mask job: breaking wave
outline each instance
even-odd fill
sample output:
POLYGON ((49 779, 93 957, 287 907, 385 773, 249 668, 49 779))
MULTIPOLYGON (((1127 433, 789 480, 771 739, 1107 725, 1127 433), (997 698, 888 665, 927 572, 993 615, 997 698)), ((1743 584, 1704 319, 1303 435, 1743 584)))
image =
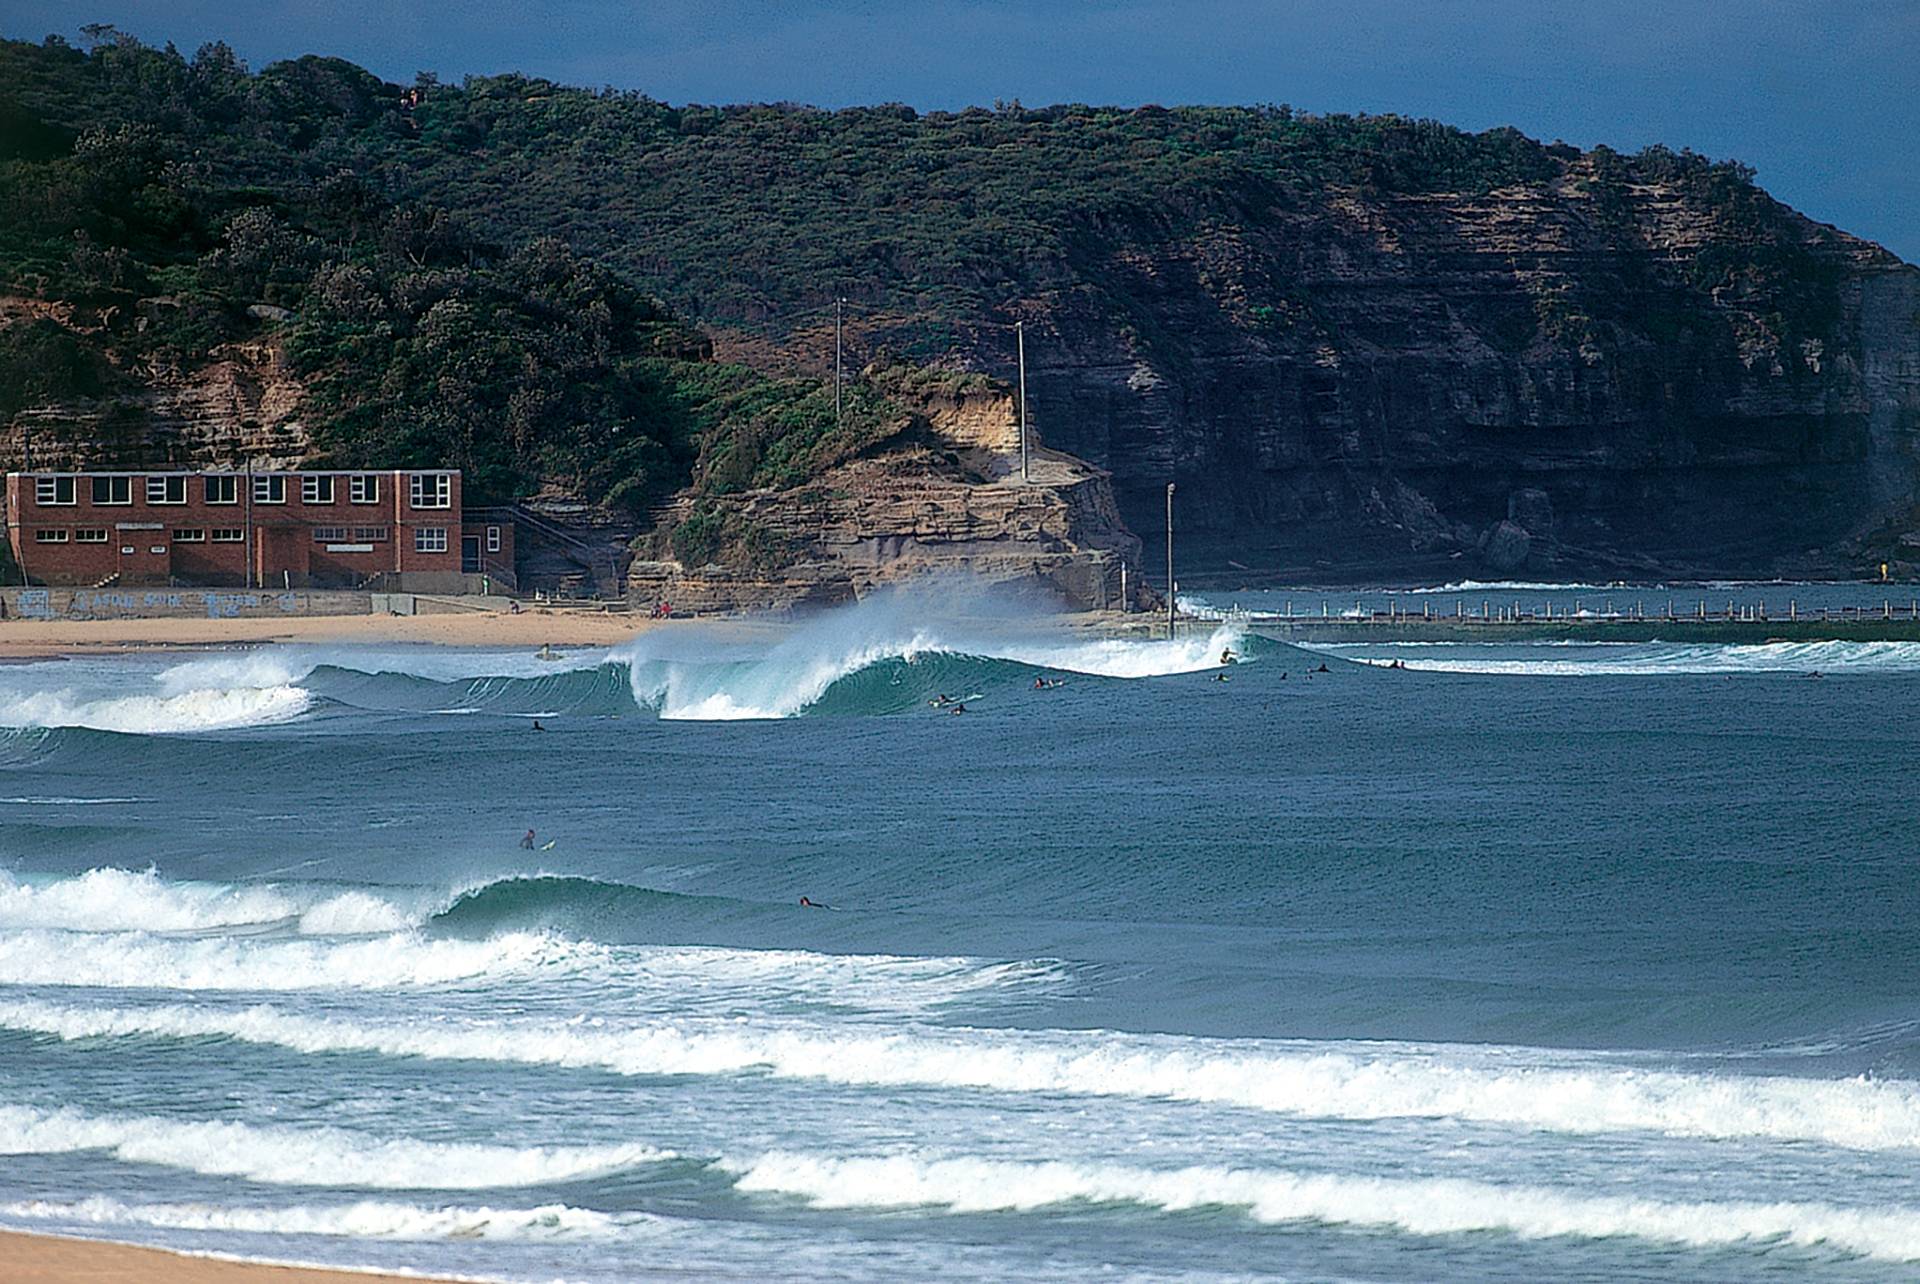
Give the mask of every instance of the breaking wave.
POLYGON ((596 948, 535 934, 512 934, 482 941, 428 940, 410 933, 350 940, 253 940, 229 937, 186 939, 135 932, 90 934, 34 929, 0 934, 0 984, 147 990, 231 991, 294 991, 324 989, 382 989, 444 985, 503 976, 579 970, 583 956, 598 956, 596 948))
POLYGON ((858 1086, 961 1088, 1009 1093, 1152 1099, 1238 1107, 1297 1117, 1359 1120, 1448 1119, 1582 1135, 1644 1133, 1693 1138, 1755 1138, 1813 1143, 1862 1152, 1920 1151, 1920 1083, 1894 1080, 1753 1076, 1637 1069, 1535 1049, 1271 1043, 1092 1032, 920 1028, 902 1032, 692 1020, 474 1023, 449 1019, 409 1025, 294 1015, 264 1004, 241 1011, 214 1011, 178 1005, 143 1008, 78 1008, 38 1002, 0 1003, 0 1026, 72 1040, 106 1037, 225 1038, 312 1054, 337 1052, 601 1069, 631 1076, 761 1074, 858 1086))
POLYGON ((333 1128, 308 1129, 137 1116, 96 1116, 69 1109, 47 1111, 0 1105, 0 1154, 45 1154, 100 1150, 120 1161, 175 1168, 213 1176, 236 1176, 267 1184, 379 1189, 474 1189, 526 1187, 595 1176, 676 1158, 673 1153, 642 1145, 528 1147, 381 1139, 333 1128))
POLYGON ((638 1232, 659 1222, 644 1212, 608 1213, 556 1204, 517 1208, 426 1206, 374 1200, 332 1205, 269 1207, 236 1207, 198 1203, 129 1203, 105 1197, 68 1202, 31 1200, 0 1204, 0 1218, 45 1224, 407 1240, 511 1240, 600 1239, 638 1232))
POLYGON ((269 687, 191 690, 172 695, 132 695, 89 698, 69 690, 0 694, 0 726, 61 728, 68 727, 141 735, 190 733, 278 723, 298 718, 313 706, 312 693, 289 684, 269 687))
POLYGON ((1021 1212, 1070 1203, 1129 1203, 1171 1212, 1217 1207, 1241 1209, 1255 1221, 1380 1228, 1427 1237, 1497 1231, 1525 1238, 1622 1236, 1694 1247, 1794 1244, 1895 1261, 1920 1260, 1920 1212, 1897 1208, 1852 1208, 1823 1203, 1664 1200, 1589 1194, 1550 1186, 1502 1185, 1448 1178, 1399 1178, 1200 1166, 1158 1169, 1104 1163, 1024 1162, 967 1158, 834 1158, 776 1152, 752 1159, 721 1161, 743 1192, 792 1196, 822 1208, 936 1208, 958 1213, 1021 1212))
POLYGON ((1308 648, 1352 659, 1398 659, 1409 669, 1472 674, 1547 676, 1714 675, 1752 673, 1884 673, 1920 671, 1920 642, 1831 640, 1814 642, 1775 642, 1756 644, 1592 643, 1553 642, 1505 644, 1396 643, 1308 644, 1308 648))

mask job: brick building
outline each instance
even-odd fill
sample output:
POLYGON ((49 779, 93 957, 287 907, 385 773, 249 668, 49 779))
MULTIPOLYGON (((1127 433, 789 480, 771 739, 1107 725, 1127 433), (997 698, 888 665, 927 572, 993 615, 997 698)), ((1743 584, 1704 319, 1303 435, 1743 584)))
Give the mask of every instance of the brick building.
POLYGON ((454 470, 401 470, 373 472, 295 471, 247 472, 17 472, 6 475, 7 529, 12 552, 28 582, 48 585, 159 584, 382 588, 427 592, 479 591, 485 578, 493 588, 515 588, 513 523, 497 512, 463 522, 461 474, 454 470))

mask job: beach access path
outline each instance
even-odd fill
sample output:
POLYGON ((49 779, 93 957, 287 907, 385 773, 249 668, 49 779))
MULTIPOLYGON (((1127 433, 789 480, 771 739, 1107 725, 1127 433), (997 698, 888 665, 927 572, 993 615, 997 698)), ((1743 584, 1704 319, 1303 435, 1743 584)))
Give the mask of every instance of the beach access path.
POLYGON ((0 1284, 398 1284, 402 1280, 420 1284, 427 1277, 382 1275, 363 1272, 284 1266, 187 1255, 115 1243, 0 1231, 0 1284))

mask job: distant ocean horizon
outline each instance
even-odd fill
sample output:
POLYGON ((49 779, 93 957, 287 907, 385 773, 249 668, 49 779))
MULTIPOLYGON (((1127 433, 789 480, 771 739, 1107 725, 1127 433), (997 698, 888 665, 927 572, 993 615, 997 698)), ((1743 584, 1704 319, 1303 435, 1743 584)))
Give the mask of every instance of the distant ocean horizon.
MULTIPOLYGON (((1913 835, 1920 643, 1376 643, 1291 647, 1248 632, 1258 611, 1472 592, 1571 602, 1667 587, 1464 583, 1405 589, 1205 591, 1186 602, 1205 619, 1168 641, 1062 631, 1017 605, 888 594, 762 635, 672 623, 613 648, 531 653, 400 646, 304 646, 45 660, 0 668, 0 1225, 277 1260, 513 1280, 774 1279, 1895 1280, 1919 1263, 1920 847, 1913 835)), ((1748 601, 1875 605, 1881 585, 1673 586, 1748 601)))

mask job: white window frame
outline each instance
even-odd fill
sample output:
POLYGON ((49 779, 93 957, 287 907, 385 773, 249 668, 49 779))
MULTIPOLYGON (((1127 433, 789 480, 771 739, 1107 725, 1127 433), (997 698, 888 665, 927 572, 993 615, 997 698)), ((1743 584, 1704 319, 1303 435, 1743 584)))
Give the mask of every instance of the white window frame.
POLYGON ((414 533, 414 549, 416 553, 427 554, 445 554, 448 550, 448 533, 445 527, 416 527, 414 533))
POLYGON ((129 506, 133 503, 132 492, 132 477, 123 475, 92 476, 90 491, 92 505, 98 507, 110 506, 115 507, 129 506), (119 490, 124 490, 125 498, 115 498, 114 493, 119 490), (108 498, 102 499, 100 495, 103 485, 106 489, 108 498))
POLYGON ((72 475, 40 476, 35 479, 35 497, 37 506, 74 506, 77 501, 77 478, 72 475), (65 498, 58 498, 64 482, 65 498))
POLYGON ((45 544, 64 544, 70 541, 70 535, 68 530, 60 528, 42 528, 35 531, 35 542, 45 544))
POLYGON ((491 554, 498 554, 501 550, 501 528, 497 526, 488 526, 486 534, 486 551, 491 554))
POLYGON ((204 500, 209 505, 237 505, 240 499, 239 484, 240 478, 238 474, 213 474, 204 477, 204 500))
POLYGON ((151 476, 146 478, 146 503, 151 506, 185 505, 187 501, 187 477, 178 474, 151 476), (178 498, 173 498, 169 495, 177 488, 178 498))
POLYGON ((258 504, 284 505, 287 501, 286 475, 276 473, 256 473, 253 477, 253 503, 258 504))
POLYGON ((417 510, 442 510, 451 508, 451 476, 446 473, 412 473, 410 477, 410 507, 417 510))
POLYGON ((103 544, 108 542, 109 532, 104 528, 79 528, 74 533, 74 543, 103 544))
POLYGON ((238 544, 245 542, 245 533, 243 528, 211 528, 211 542, 218 543, 238 544))
POLYGON ((354 474, 349 481, 349 502, 355 504, 375 504, 379 503, 380 481, 380 474, 354 474))
POLYGON ((336 499, 335 478, 331 475, 303 475, 301 486, 302 504, 321 506, 334 504, 336 499), (320 496, 324 487, 324 499, 320 496))
POLYGON ((366 543, 373 543, 386 542, 390 537, 390 528, 386 526, 375 526, 371 527, 352 527, 353 537, 353 542, 366 543))
POLYGON ((174 543, 206 543, 206 530, 202 528, 181 528, 172 530, 172 539, 174 543))

